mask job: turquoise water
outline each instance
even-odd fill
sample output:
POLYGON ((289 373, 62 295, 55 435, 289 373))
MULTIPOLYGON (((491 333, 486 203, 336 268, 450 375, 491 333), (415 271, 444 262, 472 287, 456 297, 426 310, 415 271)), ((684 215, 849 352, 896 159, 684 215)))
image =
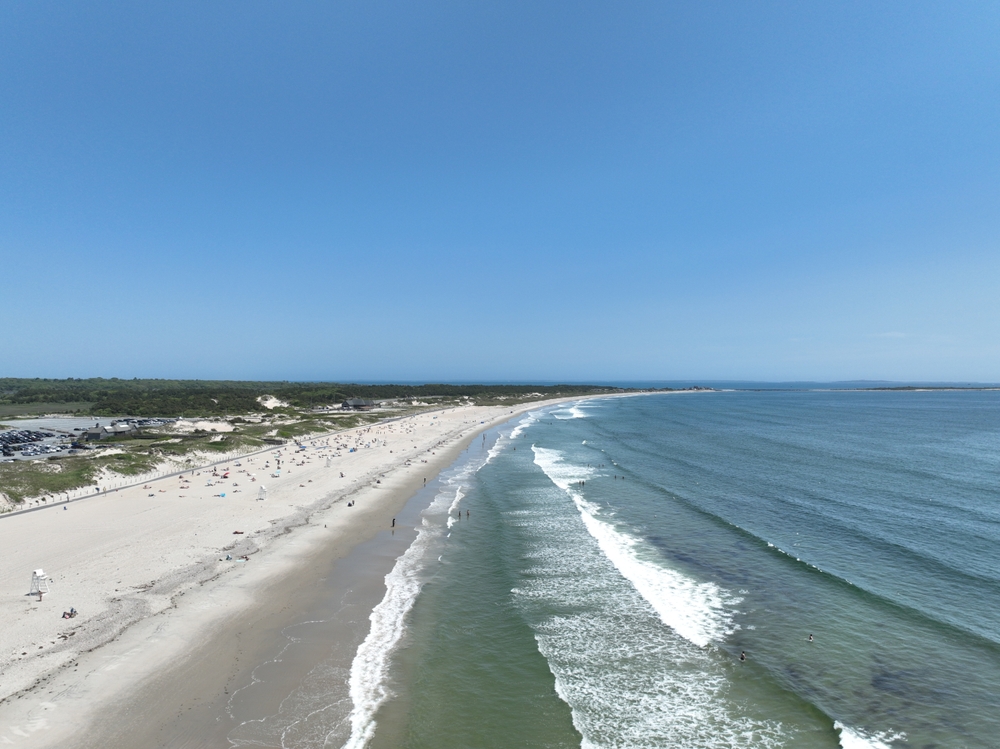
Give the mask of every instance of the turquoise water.
POLYGON ((443 478, 438 495, 424 513, 416 540, 387 579, 390 585, 351 673, 353 746, 380 747, 816 747, 996 747, 1000 733, 996 693, 1000 683, 1000 393, 728 392, 613 398, 541 410, 487 435, 443 478))

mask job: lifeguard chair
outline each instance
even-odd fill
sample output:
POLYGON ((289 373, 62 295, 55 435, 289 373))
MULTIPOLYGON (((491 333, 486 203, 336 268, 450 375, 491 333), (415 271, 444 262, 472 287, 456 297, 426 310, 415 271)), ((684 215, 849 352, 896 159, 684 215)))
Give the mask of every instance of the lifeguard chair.
POLYGON ((32 572, 31 585, 29 595, 37 595, 50 592, 50 580, 48 575, 41 569, 37 569, 32 572))
POLYGON ((257 499, 259 501, 263 501, 267 499, 267 491, 265 486, 261 485, 258 490, 257 499))

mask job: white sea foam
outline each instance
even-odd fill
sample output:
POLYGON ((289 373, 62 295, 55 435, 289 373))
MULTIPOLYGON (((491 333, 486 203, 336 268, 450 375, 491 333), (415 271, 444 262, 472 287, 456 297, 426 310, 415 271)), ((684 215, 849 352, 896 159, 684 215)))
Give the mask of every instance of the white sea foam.
POLYGON ((450 529, 457 521, 452 517, 452 513, 458 509, 462 498, 465 496, 461 486, 457 486, 455 490, 455 496, 448 509, 447 528, 450 529))
POLYGON ((905 735, 897 733, 890 733, 866 734, 857 729, 851 728, 838 721, 833 725, 840 733, 840 743, 841 749, 891 749, 889 743, 898 739, 905 739, 905 735))
POLYGON ((553 417, 560 420, 588 418, 589 414, 581 406, 581 402, 570 404, 568 408, 555 410, 551 412, 553 417))
POLYGON ((508 439, 516 439, 522 434, 524 430, 537 422, 539 418, 540 411, 534 411, 527 414, 522 418, 511 432, 508 439))
POLYGON ((553 482, 571 496, 579 511, 587 530, 596 541, 602 551, 620 572, 655 610, 663 623, 694 644, 703 647, 714 641, 720 641, 734 630, 733 617, 727 608, 740 602, 713 583, 701 583, 674 570, 668 569, 656 560, 657 552, 646 542, 602 519, 600 508, 583 497, 573 486, 593 474, 595 469, 566 463, 559 451, 533 446, 535 462, 553 482))
POLYGON ((440 526, 432 525, 425 516, 416 539, 400 558, 385 579, 387 590, 383 599, 370 614, 371 627, 368 635, 358 650, 352 664, 349 681, 350 695, 354 706, 351 715, 351 735, 344 749, 362 749, 373 736, 376 725, 374 717, 378 709, 390 696, 386 683, 390 662, 390 655, 403 636, 405 618, 416 600, 421 584, 419 575, 425 555, 435 531, 440 531, 440 526))
POLYGON ((375 714, 391 695, 387 685, 392 655, 405 633, 406 619, 418 596, 422 585, 422 575, 436 543, 455 522, 450 516, 465 495, 466 481, 490 459, 488 455, 476 463, 468 463, 452 475, 443 479, 443 487, 423 514, 416 538, 386 577, 386 594, 370 615, 370 631, 358 650, 352 663, 349 680, 349 691, 353 706, 350 717, 351 734, 343 749, 363 749, 371 739, 376 729, 375 714), (443 523, 440 515, 446 512, 449 518, 443 523))
POLYGON ((495 457, 501 453, 508 440, 503 437, 503 435, 500 435, 492 447, 488 451, 484 464, 490 463, 495 457))
POLYGON ((465 493, 462 486, 456 486, 454 499, 449 507, 449 512, 453 512, 458 508, 461 501, 464 497, 465 493))
MULTIPOLYGON (((702 749, 736 746, 746 749, 772 749, 789 745, 789 733, 777 722, 727 698, 729 683, 726 670, 715 651, 699 647, 663 622, 659 612, 636 585, 624 583, 619 566, 602 548, 601 539, 593 535, 592 523, 609 525, 590 516, 577 500, 566 502, 566 493, 576 493, 572 484, 594 475, 593 469, 567 464, 558 452, 536 450, 535 456, 559 490, 529 490, 523 509, 505 514, 504 523, 520 528, 524 543, 519 585, 512 590, 514 600, 533 630, 538 647, 554 676, 557 695, 570 706, 573 723, 583 738, 582 749, 659 749, 666 746, 702 749)), ((623 554, 640 554, 637 548, 626 545, 623 554)))

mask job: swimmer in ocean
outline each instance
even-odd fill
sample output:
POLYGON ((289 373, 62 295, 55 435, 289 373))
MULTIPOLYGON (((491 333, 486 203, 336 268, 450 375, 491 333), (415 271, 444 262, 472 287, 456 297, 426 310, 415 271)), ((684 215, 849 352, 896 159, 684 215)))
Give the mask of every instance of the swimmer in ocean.
POLYGON ((747 658, 745 651, 741 651, 741 653, 739 659, 742 662, 746 662, 747 658))

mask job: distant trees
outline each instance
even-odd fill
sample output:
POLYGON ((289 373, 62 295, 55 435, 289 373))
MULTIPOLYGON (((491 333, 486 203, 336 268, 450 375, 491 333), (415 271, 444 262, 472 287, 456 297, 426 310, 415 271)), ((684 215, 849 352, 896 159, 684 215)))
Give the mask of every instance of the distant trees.
POLYGON ((257 401, 260 396, 272 395, 298 408, 310 408, 338 404, 348 398, 420 400, 426 398, 449 397, 520 396, 536 392, 546 396, 558 393, 565 395, 607 392, 612 388, 574 385, 532 385, 426 384, 418 385, 279 382, 138 379, 124 380, 116 378, 62 379, 40 379, 0 378, 0 405, 90 403, 90 413, 94 415, 167 416, 209 416, 267 410, 257 401))

